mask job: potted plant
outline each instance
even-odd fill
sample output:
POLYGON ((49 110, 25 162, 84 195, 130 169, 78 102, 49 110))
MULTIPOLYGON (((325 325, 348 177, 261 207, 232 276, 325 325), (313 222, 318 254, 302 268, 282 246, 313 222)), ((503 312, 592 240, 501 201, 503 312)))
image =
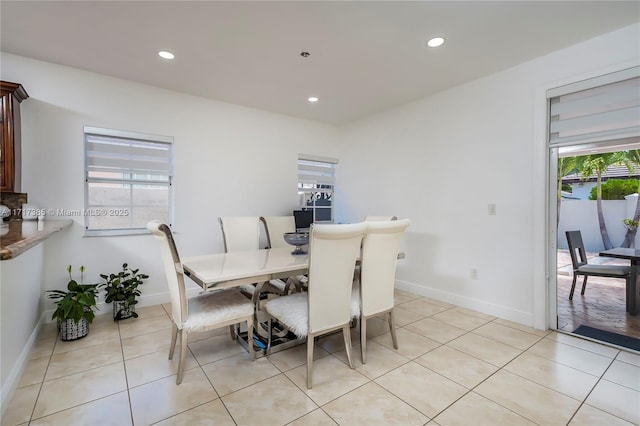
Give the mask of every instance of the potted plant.
POLYGON ((135 311, 135 305, 139 302, 135 299, 142 294, 138 287, 143 284, 143 280, 147 279, 149 275, 139 273, 139 269, 133 269, 129 268, 127 263, 123 263, 121 271, 116 274, 100 274, 100 277, 106 281, 99 286, 104 287, 106 293, 105 298, 106 303, 113 303, 113 311, 114 321, 131 317, 137 318, 138 314, 135 311))
POLYGON ((627 218, 622 221, 628 231, 622 244, 621 247, 630 248, 635 248, 635 239, 638 228, 640 226, 640 222, 635 220, 631 218, 627 218))
MULTIPOLYGON (((80 284, 72 278, 72 266, 70 265, 66 268, 69 275, 69 281, 67 285, 67 291, 59 290, 51 290, 47 291, 50 299, 56 300, 57 309, 53 312, 52 319, 57 319, 59 332, 63 341, 75 340, 86 336, 89 331, 89 325, 93 320, 95 316, 97 289, 98 284, 84 284, 80 284)), ((85 269, 82 265, 80 269, 81 276, 80 281, 82 283, 85 269)))

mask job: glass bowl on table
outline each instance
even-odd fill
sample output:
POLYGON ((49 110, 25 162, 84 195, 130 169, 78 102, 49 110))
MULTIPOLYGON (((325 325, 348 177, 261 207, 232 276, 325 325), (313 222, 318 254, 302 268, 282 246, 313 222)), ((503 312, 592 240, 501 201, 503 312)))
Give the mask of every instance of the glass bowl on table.
POLYGON ((308 253, 302 249, 302 246, 308 245, 309 241, 309 232, 288 232, 283 234, 283 238, 287 243, 296 247, 294 251, 291 252, 292 255, 301 255, 308 253))

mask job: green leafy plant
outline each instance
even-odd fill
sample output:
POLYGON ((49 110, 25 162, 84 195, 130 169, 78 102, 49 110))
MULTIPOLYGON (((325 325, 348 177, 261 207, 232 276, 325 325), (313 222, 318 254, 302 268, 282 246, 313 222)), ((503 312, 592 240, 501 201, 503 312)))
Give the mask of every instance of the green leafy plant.
POLYGON ((624 225, 630 230, 635 230, 640 226, 640 222, 632 219, 631 218, 627 218, 623 220, 624 225))
POLYGON ((138 288, 149 276, 145 274, 139 273, 139 269, 133 269, 129 268, 127 263, 123 263, 122 270, 116 274, 100 274, 100 277, 106 281, 99 286, 104 288, 106 293, 105 298, 106 303, 118 302, 119 309, 114 312, 114 320, 117 320, 132 316, 137 319, 138 315, 134 310, 130 312, 130 308, 135 306, 138 302, 136 298, 141 295, 141 290, 138 288))
MULTIPOLYGON (((625 196, 638 192, 638 179, 618 179, 612 178, 603 183, 601 187, 603 200, 623 200, 625 196)), ((591 189, 589 200, 597 200, 597 188, 595 187, 591 189)))
MULTIPOLYGON (((98 284, 81 284, 74 280, 72 276, 72 266, 70 265, 66 268, 69 275, 69 281, 67 285, 67 291, 59 290, 48 290, 47 292, 50 299, 56 300, 57 309, 53 313, 52 318, 62 321, 70 319, 77 323, 84 317, 90 324, 95 316, 97 289, 98 284)), ((82 283, 85 269, 82 265, 80 269, 81 276, 80 281, 82 283)))

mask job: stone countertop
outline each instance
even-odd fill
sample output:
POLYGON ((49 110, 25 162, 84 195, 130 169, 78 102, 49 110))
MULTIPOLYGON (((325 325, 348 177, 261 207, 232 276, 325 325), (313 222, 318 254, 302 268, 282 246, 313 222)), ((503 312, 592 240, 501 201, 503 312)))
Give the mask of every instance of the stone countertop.
POLYGON ((15 258, 29 249, 45 240, 54 233, 71 226, 73 222, 72 220, 46 220, 42 221, 30 220, 11 220, 6 223, 10 226, 0 228, 0 260, 6 260, 15 258))

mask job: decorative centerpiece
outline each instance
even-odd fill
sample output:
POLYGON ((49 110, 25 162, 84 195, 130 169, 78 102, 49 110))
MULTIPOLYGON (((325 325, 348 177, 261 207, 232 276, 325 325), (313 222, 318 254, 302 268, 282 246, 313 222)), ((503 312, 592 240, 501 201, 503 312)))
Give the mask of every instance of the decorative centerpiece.
POLYGON ((302 246, 308 245, 309 241, 309 232, 289 232, 283 234, 284 239, 287 243, 296 247, 294 251, 291 252, 292 255, 301 255, 308 253, 302 249, 302 246))
MULTIPOLYGON (((56 304, 57 308, 52 315, 52 319, 57 319, 58 327, 62 341, 69 341, 79 339, 86 336, 89 331, 89 325, 93 320, 95 316, 94 309, 96 309, 97 284, 78 284, 72 277, 72 266, 70 265, 66 268, 69 275, 69 281, 67 287, 67 291, 59 290, 48 290, 50 300, 51 299, 57 300, 56 304)), ((80 282, 83 281, 84 266, 80 266, 81 277, 80 282)))

